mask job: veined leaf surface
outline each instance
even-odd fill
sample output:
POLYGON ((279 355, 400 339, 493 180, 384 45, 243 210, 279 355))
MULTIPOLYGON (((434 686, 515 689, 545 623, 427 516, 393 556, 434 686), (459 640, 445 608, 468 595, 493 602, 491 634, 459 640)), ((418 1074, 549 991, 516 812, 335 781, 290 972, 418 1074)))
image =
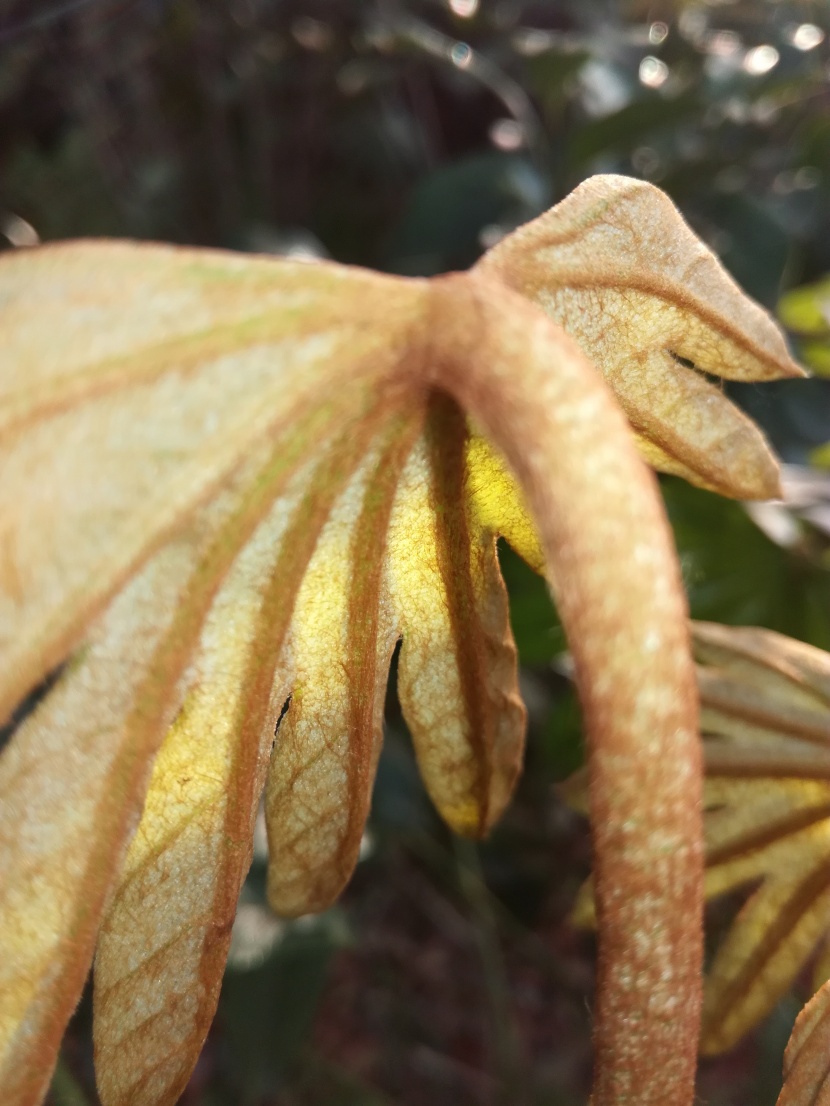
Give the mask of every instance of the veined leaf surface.
MULTIPOLYGON (((589 742, 600 939, 594 1106, 691 1102, 699 999, 701 874, 699 764, 694 690, 681 581, 653 479, 635 455, 629 425, 588 359, 577 321, 594 311, 599 332, 613 311, 611 279, 625 241, 610 231, 575 242, 571 252, 607 291, 570 320, 582 347, 506 283, 508 246, 470 275, 415 282, 341 268, 147 246, 65 245, 1 260, 0 277, 9 356, 0 370, 0 603, 4 614, 0 701, 7 712, 55 665, 69 661, 58 684, 20 729, 0 763, 0 912, 28 918, 28 942, 0 958, 0 1085, 12 1106, 38 1103, 96 944, 96 1063, 104 1103, 172 1104, 185 1083, 213 1013, 236 895, 249 863, 252 819, 264 778, 270 839, 269 894, 284 912, 318 909, 336 896, 355 863, 379 747, 380 714, 390 653, 401 638, 400 690, 425 780, 438 809, 460 832, 484 834, 508 801, 521 759, 524 718, 495 543, 501 533, 551 582, 573 650, 589 742), (83 796, 74 813, 62 801, 68 786, 83 796)), ((676 281, 651 330, 630 333, 627 367, 600 365, 639 430, 696 478, 740 492, 770 485, 774 462, 743 423, 729 453, 732 414, 716 405, 717 429, 654 396, 652 422, 643 422, 657 354, 677 330, 676 281), (736 459, 750 475, 729 486, 724 467, 736 459)), ((690 313, 700 345, 760 376, 791 371, 768 334, 746 352, 746 303, 704 265, 690 313)), ((602 218, 612 230, 633 185, 607 178, 602 218)), ((664 283, 666 258, 652 250, 639 259, 664 283)), ((685 381, 684 370, 663 357, 659 370, 685 381)))
POLYGON ((716 1053, 732 1046, 745 1032, 767 1014, 817 948, 823 946, 815 971, 816 987, 830 976, 827 917, 830 910, 830 655, 769 631, 696 623, 694 637, 699 666, 706 773, 706 892, 709 897, 744 886, 754 887, 714 957, 705 985, 702 1050, 716 1053))
POLYGON ((686 225, 666 195, 648 183, 610 175, 590 178, 553 209, 502 240, 476 266, 528 296, 575 338, 594 364, 604 373, 632 424, 642 456, 655 467, 736 498, 765 499, 779 494, 776 462, 758 429, 704 374, 735 380, 770 380, 802 374, 789 355, 781 331, 764 311, 745 296, 716 259, 686 225), (693 368, 679 362, 678 357, 693 363, 693 368))

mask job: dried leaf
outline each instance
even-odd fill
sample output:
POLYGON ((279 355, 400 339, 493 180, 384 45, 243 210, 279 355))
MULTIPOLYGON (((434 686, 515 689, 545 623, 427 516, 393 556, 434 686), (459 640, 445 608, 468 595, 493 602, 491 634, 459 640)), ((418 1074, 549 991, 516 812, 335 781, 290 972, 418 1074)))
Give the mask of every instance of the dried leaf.
POLYGON ((775 461, 758 429, 703 374, 712 374, 734 380, 767 380, 800 375, 773 320, 742 293, 711 253, 690 231, 666 195, 650 184, 616 176, 596 176, 582 184, 557 206, 497 244, 476 267, 534 300, 576 340, 612 386, 635 431, 644 459, 660 470, 681 475, 692 482, 738 498, 763 499, 778 495, 778 473, 775 461), (691 368, 678 362, 677 357, 692 362, 691 368))

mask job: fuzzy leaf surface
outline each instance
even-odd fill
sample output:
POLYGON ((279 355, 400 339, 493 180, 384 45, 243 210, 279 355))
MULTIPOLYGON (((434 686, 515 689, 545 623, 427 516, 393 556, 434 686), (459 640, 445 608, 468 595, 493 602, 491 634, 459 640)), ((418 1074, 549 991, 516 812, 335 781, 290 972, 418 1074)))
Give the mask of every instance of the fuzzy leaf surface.
POLYGON ((830 655, 770 631, 696 623, 694 635, 700 689, 705 765, 706 894, 709 898, 745 886, 753 889, 715 955, 705 985, 702 1046, 704 1052, 725 1051, 768 1013, 818 947, 823 949, 814 970, 816 987, 830 975, 827 916, 830 909, 830 655))
MULTIPOLYGON (((340 268, 161 247, 102 244, 58 246, 1 259, 0 280, 8 354, 0 371, 0 569, 2 710, 9 711, 56 665, 69 661, 58 682, 0 758, 0 929, 4 986, 0 988, 0 1085, 10 1106, 34 1106, 43 1096, 60 1037, 96 948, 95 1039, 99 1086, 104 1106, 173 1104, 189 1076, 213 1014, 238 890, 249 864, 251 827, 264 782, 270 843, 269 895, 287 914, 322 908, 336 896, 356 862, 380 741, 381 709, 391 651, 401 639, 400 694, 427 787, 442 815, 461 833, 485 834, 507 802, 520 765, 525 722, 495 541, 500 534, 550 580, 573 651, 587 728, 600 935, 594 1106, 691 1102, 699 1005, 702 868, 696 705, 681 580, 659 498, 611 392, 576 341, 487 268, 424 283, 340 268)), ((711 442, 679 409, 654 416, 705 454, 711 442)), ((613 265, 588 237, 579 248, 599 280, 613 265)))
POLYGON ((486 254, 476 268, 497 277, 537 303, 575 339, 608 380, 631 423, 643 458, 659 470, 680 475, 692 482, 740 499, 766 499, 779 494, 777 465, 759 430, 704 374, 742 381, 760 381, 800 375, 772 318, 744 294, 685 223, 667 196, 649 183, 609 175, 590 178, 554 208, 507 237, 486 254))

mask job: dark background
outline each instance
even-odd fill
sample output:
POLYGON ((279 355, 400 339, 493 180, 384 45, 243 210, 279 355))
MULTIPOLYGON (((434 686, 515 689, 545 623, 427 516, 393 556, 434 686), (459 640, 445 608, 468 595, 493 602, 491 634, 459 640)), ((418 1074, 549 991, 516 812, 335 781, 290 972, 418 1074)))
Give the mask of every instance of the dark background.
MULTIPOLYGON (((242 0, 0 0, 0 227, 3 248, 84 235, 130 236, 254 251, 325 256, 400 273, 431 274, 467 266, 497 237, 545 209, 593 172, 619 172, 651 179, 663 187, 750 293, 773 310, 781 292, 830 272, 830 14, 827 4, 805 0, 663 3, 586 0, 405 0, 395 2, 242 0)), ((568 908, 590 862, 584 826, 557 798, 555 784, 581 761, 579 710, 557 660, 565 643, 543 586, 507 549, 503 552, 530 716, 527 768, 517 799, 494 838, 481 847, 453 840, 423 795, 393 692, 365 857, 341 905, 319 918, 278 924, 264 908, 264 857, 261 847, 245 891, 219 1014, 184 1101, 191 1106, 445 1106, 566 1106, 586 1102, 590 1063, 593 940, 568 925, 568 908)), ((663 483, 694 614, 726 622, 768 625, 830 649, 830 488, 820 468, 807 468, 811 450, 830 439, 830 381, 735 389, 788 462, 789 505, 760 514, 669 479, 663 483)), ((731 1056, 702 1065, 700 1097, 709 1106, 772 1106, 779 1088, 781 1051, 807 983, 731 1056)), ((94 1105, 88 996, 70 1026, 51 1096, 54 1106, 94 1105)), ((716 910, 713 933, 729 916, 716 910)))

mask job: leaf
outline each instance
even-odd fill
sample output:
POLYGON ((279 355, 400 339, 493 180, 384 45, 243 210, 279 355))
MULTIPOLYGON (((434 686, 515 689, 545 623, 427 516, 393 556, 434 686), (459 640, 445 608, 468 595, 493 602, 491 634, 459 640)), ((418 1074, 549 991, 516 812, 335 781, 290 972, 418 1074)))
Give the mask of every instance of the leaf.
POLYGON ((733 625, 760 625, 825 649, 830 649, 830 573, 797 550, 784 548, 771 540, 753 521, 741 505, 696 488, 678 479, 666 479, 660 483, 681 560, 692 617, 703 620, 715 620, 733 625))
POLYGON ((786 328, 803 336, 826 337, 830 331, 830 280, 825 279, 819 282, 802 286, 791 290, 782 296, 777 307, 778 316, 786 328))
POLYGON ((784 1055, 784 1085, 776 1106, 826 1106, 830 1101, 830 1017, 828 1013, 830 1006, 830 982, 827 982, 802 1009, 797 1019, 784 1055))
MULTIPOLYGON (((226 255, 105 244, 83 248, 64 246, 14 256, 0 268, 12 373, 0 381, 0 458, 4 529, 1 697, 10 707, 77 643, 88 641, 51 697, 22 728, 0 762, 0 909, 4 932, 23 934, 0 964, 0 1063, 8 1102, 40 1100, 65 1021, 74 1006, 91 958, 104 903, 143 802, 151 760, 183 698, 179 684, 193 657, 205 618, 231 564, 312 444, 319 453, 335 429, 384 406, 382 375, 397 361, 395 304, 405 305, 392 290, 384 345, 368 324, 380 278, 369 277, 362 304, 347 311, 339 292, 342 270, 245 261, 226 255), (328 400, 333 369, 327 358, 337 349, 345 378, 336 405, 328 400), (55 346, 35 315, 44 302, 53 302, 52 323, 65 340, 55 346), (89 638, 89 624, 113 594, 112 606, 89 638), (272 313, 250 321, 251 304, 270 305, 272 313)), ((278 579, 273 602, 292 607, 290 586, 278 579)), ((419 286, 412 284, 409 302, 418 302, 419 286)))
POLYGON ((783 324, 802 339, 799 343, 800 352, 806 364, 821 376, 830 375, 830 310, 830 280, 825 278, 818 282, 802 286, 791 290, 780 298, 777 308, 777 313, 783 324))
MULTIPOLYGON (((830 655, 772 631, 693 623, 706 773, 705 788, 706 898, 747 887, 754 888, 716 952, 705 982, 701 1049, 706 1054, 725 1051, 770 1012, 819 945, 823 946, 813 978, 816 988, 830 975, 830 932, 826 923, 830 906, 830 655)), ((572 916, 576 925, 591 927, 597 923, 591 881, 581 888, 572 916)), ((586 811, 586 773, 578 771, 563 787, 564 796, 575 808, 586 811)))
POLYGON ((398 359, 395 334, 405 330, 419 301, 418 287, 357 271, 347 286, 347 270, 107 242, 83 249, 63 244, 19 255, 0 269, 6 343, 16 369, 0 380, 0 520, 0 565, 4 584, 0 609, 0 717, 11 709, 19 695, 37 684, 77 644, 83 627, 189 511, 212 495, 258 441, 276 438, 300 423, 310 403, 317 407, 315 427, 307 429, 306 448, 343 414, 344 394, 331 401, 346 365, 361 366, 369 384, 398 359), (384 329, 370 325, 382 310, 384 329), (42 326, 43 309, 49 309, 49 327, 42 326))
POLYGON ((269 899, 279 914, 299 915, 324 909, 338 896, 355 866, 369 806, 380 743, 386 677, 399 630, 387 599, 381 596, 381 572, 392 503, 401 471, 421 427, 418 413, 394 422, 372 450, 331 513, 298 594, 287 646, 288 662, 294 670, 292 700, 279 731, 267 780, 266 809, 270 848, 269 899))
MULTIPOLYGON (((0 1086, 11 1106, 38 1102, 96 943, 95 1039, 102 1102, 156 1106, 176 1100, 213 1014, 236 895, 250 859, 250 833, 260 786, 267 775, 271 900, 292 913, 322 906, 338 893, 354 864, 375 771, 388 658, 401 637, 400 694, 427 787, 447 821, 465 833, 484 834, 507 802, 520 764, 524 719, 495 540, 500 533, 549 578, 573 653, 587 731, 600 938, 594 1105, 689 1103, 693 1092, 701 951, 700 768, 693 678, 681 580, 654 480, 636 456, 629 427, 606 384, 568 334, 487 268, 426 283, 319 265, 151 247, 64 245, 1 259, 0 288, 8 355, 0 370, 0 601, 11 620, 0 667, 0 693, 9 710, 55 665, 69 661, 59 684, 14 737, 0 764, 0 938, 9 902, 28 926, 26 947, 1 950, 0 1037, 0 1086), (67 787, 81 797, 74 812, 60 802, 67 787), (288 700, 268 764, 271 737, 288 700)), ((680 319, 704 343, 717 316, 721 356, 740 354, 754 372, 756 347, 709 305, 680 319)), ((662 428, 676 425, 686 455, 710 456, 709 431, 654 401, 662 428)), ((705 266, 717 300, 740 318, 757 318, 731 286, 705 266)), ((576 251, 601 283, 613 269, 589 234, 576 251)), ((750 434, 737 451, 771 471, 774 465, 750 434)), ((610 204, 604 244, 626 257, 610 204)), ((642 359, 612 382, 624 391, 652 363, 642 359)), ((678 308, 666 301, 656 314, 674 325, 678 308)), ((768 376, 788 368, 768 354, 768 376)), ((668 358, 669 383, 686 372, 668 358)), ((626 196, 635 185, 597 185, 626 196)))
MULTIPOLYGON (((755 886, 716 953, 706 980, 701 1050, 708 1053, 726 1050, 769 1012, 828 933, 827 916, 830 905, 830 655, 769 631, 696 623, 695 628, 706 764, 706 890, 709 897, 745 886, 755 886)), ((819 965, 818 986, 830 968, 826 961, 819 965)))
POLYGON ((360 452, 361 435, 350 430, 311 471, 302 470, 287 494, 278 498, 229 573, 202 630, 201 649, 193 659, 188 692, 157 759, 139 827, 122 868, 113 902, 104 917, 95 964, 95 1014, 96 1068, 102 1098, 108 1103, 132 1103, 138 1090, 151 1101, 175 1101, 184 1088, 214 1014, 240 888, 250 864, 254 817, 273 740, 275 722, 290 685, 290 671, 275 671, 291 613, 283 598, 297 589, 331 500, 360 452))
POLYGON ((769 380, 802 374, 789 356, 782 335, 767 314, 744 296, 707 248, 692 234, 666 196, 648 183, 612 176, 598 176, 586 181, 557 206, 495 246, 476 267, 528 296, 565 328, 608 379, 632 425, 643 457, 656 468, 737 498, 762 499, 778 495, 777 465, 758 430, 703 374, 713 374, 736 381, 769 380), (678 362, 678 357, 693 363, 691 368, 678 362))

